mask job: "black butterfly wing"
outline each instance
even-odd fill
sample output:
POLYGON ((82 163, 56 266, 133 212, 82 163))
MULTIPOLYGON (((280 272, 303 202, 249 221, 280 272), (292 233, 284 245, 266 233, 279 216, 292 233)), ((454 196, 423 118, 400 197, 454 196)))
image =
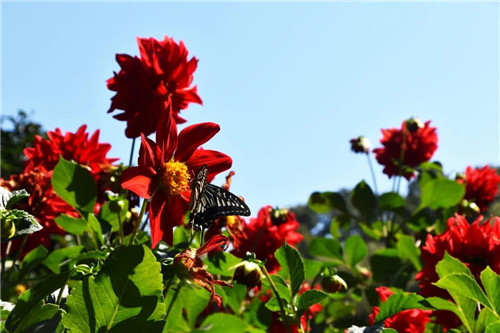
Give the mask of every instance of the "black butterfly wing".
POLYGON ((197 173, 195 179, 192 180, 191 187, 190 205, 189 210, 192 212, 198 212, 202 209, 200 199, 201 196, 204 191, 204 189, 207 184, 206 180, 208 175, 208 168, 204 164, 197 173))
POLYGON ((194 204, 193 210, 191 212, 190 223, 194 229, 207 229, 214 223, 215 219, 224 216, 239 215, 246 216, 250 216, 250 210, 243 200, 230 192, 220 187, 206 183, 198 199, 198 202, 194 204))

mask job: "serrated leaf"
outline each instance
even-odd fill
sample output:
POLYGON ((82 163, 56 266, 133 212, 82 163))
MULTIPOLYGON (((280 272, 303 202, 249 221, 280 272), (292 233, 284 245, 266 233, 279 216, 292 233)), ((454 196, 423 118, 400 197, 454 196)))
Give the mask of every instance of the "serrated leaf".
POLYGON ((488 266, 481 273, 480 278, 485 290, 488 297, 492 304, 493 308, 492 310, 499 314, 500 314, 500 276, 496 273, 488 266))
POLYGON ((460 184, 455 181, 447 179, 434 179, 426 182, 421 188, 421 202, 415 213, 427 207, 432 209, 445 208, 451 207, 457 205, 462 199, 465 193, 465 188, 464 184, 460 184))
POLYGON ((491 324, 486 327, 485 333, 496 333, 500 332, 500 321, 498 321, 491 324))
POLYGON ((3 187, 0 187, 0 209, 12 209, 12 208, 16 203, 25 198, 29 197, 30 194, 24 189, 18 190, 13 191, 11 192, 3 187))
POLYGON ((224 288, 226 292, 226 299, 227 303, 231 308, 235 314, 239 314, 241 312, 242 308, 242 304, 245 299, 247 295, 247 291, 248 291, 246 286, 238 283, 234 283, 233 288, 225 287, 224 288))
POLYGON ((8 215, 8 218, 10 218, 14 224, 15 228, 15 232, 13 236, 9 239, 2 236, 2 240, 8 240, 31 234, 41 230, 43 228, 38 222, 35 217, 25 211, 13 209, 3 213, 8 215))
POLYGON ((311 289, 313 290, 308 290, 303 293, 299 295, 298 302, 298 310, 296 311, 303 311, 307 310, 311 306, 320 302, 329 296, 325 293, 319 290, 311 289))
POLYGON ((441 288, 472 299, 492 309, 493 309, 493 306, 484 293, 481 288, 477 283, 474 278, 464 273, 457 273, 453 274, 449 274, 445 276, 433 284, 441 288))
POLYGON ((377 201, 375 197, 373 192, 370 187, 365 181, 360 181, 362 182, 358 183, 351 193, 351 202, 353 206, 357 208, 364 218, 366 222, 370 222, 375 215, 375 211, 377 207, 377 201))
POLYGON ((42 263, 53 272, 57 274, 61 273, 61 267, 66 264, 62 263, 68 259, 72 259, 76 258, 80 254, 84 247, 82 246, 73 246, 66 248, 58 249, 51 252, 42 262, 42 263))
POLYGON ((288 245, 289 244, 285 241, 284 245, 283 245, 288 268, 290 279, 290 286, 292 297, 297 294, 305 278, 305 271, 301 256, 296 249, 288 245))
POLYGON ((43 245, 39 245, 34 249, 27 253, 21 262, 19 267, 20 271, 20 277, 25 275, 32 271, 32 269, 42 262, 47 255, 48 251, 43 245))
POLYGON ((311 255, 319 257, 327 258, 337 262, 344 262, 343 254, 342 253, 342 249, 339 241, 335 239, 322 237, 317 237, 312 240, 310 245, 308 251, 311 255))
POLYGON ((449 274, 462 273, 467 275, 472 278, 474 277, 466 265, 459 260, 449 255, 448 252, 445 252, 443 258, 436 266, 436 271, 439 277, 442 278, 449 274))
POLYGON ((51 181, 54 191, 66 202, 74 208, 82 212, 92 213, 95 205, 97 194, 97 187, 93 178, 89 171, 83 167, 73 162, 67 161, 61 156, 58 163, 54 168, 51 181))
POLYGON ((102 243, 102 229, 100 223, 94 214, 88 214, 87 217, 88 224, 93 231, 94 231, 94 235, 99 243, 102 243))
POLYGON ((225 313, 216 313, 209 316, 204 320, 200 326, 200 328, 192 332, 198 333, 205 332, 217 333, 238 332, 245 332, 249 326, 246 322, 239 318, 233 315, 225 313))
POLYGON ((241 259, 236 257, 230 253, 222 251, 218 251, 213 255, 208 257, 205 263, 208 267, 208 271, 213 274, 216 274, 226 276, 232 276, 234 273, 234 268, 237 264, 241 262, 241 259))
POLYGON ((186 313, 187 321, 191 328, 194 328, 196 320, 201 312, 206 308, 209 303, 210 299, 210 293, 205 289, 192 286, 188 285, 184 285, 180 291, 178 298, 182 302, 184 310, 186 313))
POLYGON ((397 247, 399 254, 402 259, 410 261, 413 265, 417 271, 421 271, 422 267, 420 256, 420 250, 415 244, 414 237, 407 235, 399 235, 398 238, 397 247))
POLYGON ((164 324, 161 320, 165 316, 166 309, 162 295, 163 285, 160 265, 148 247, 140 245, 118 247, 109 255, 96 277, 91 276, 76 284, 67 298, 66 304, 68 310, 63 319, 64 326, 74 332, 94 332, 110 329, 124 331, 132 331, 140 329, 147 331, 153 328, 163 328, 164 324))
MULTIPOLYGON (((292 297, 290 287, 282 277, 278 275, 270 275, 281 299, 285 299, 287 302, 291 302, 292 297)), ((264 279, 263 281, 264 285, 269 286, 270 289, 270 284, 268 280, 264 279)), ((274 291, 273 294, 274 296, 274 291)))
POLYGON ((414 293, 404 293, 398 292, 393 294, 384 302, 380 306, 380 310, 375 319, 376 324, 377 323, 381 322, 390 317, 402 311, 410 309, 430 309, 422 304, 424 298, 414 293))
POLYGON ((52 304, 45 304, 45 306, 41 300, 19 324, 19 326, 15 329, 13 333, 28 332, 53 332, 58 325, 61 319, 61 311, 58 305, 52 304))
POLYGON ((496 322, 498 322, 498 318, 495 315, 489 308, 485 307, 484 306, 480 312, 474 326, 474 332, 485 332, 487 326, 488 326, 496 322))
POLYGON ((86 220, 82 218, 77 218, 71 217, 65 214, 63 214, 55 218, 56 224, 60 226, 65 231, 74 235, 82 235, 86 232, 89 232, 90 230, 89 226, 86 220))
POLYGON ((32 315, 32 312, 37 310, 42 305, 42 300, 56 290, 63 287, 68 279, 69 275, 69 271, 58 275, 53 275, 37 284, 35 287, 27 290, 20 295, 15 307, 10 314, 6 323, 6 328, 12 332, 16 330, 18 326, 22 325, 21 323, 32 315))
POLYGON ((350 267, 354 267, 363 260, 366 256, 368 252, 367 246, 363 239, 360 235, 353 235, 348 238, 345 242, 344 247, 344 252, 346 256, 346 260, 350 267))

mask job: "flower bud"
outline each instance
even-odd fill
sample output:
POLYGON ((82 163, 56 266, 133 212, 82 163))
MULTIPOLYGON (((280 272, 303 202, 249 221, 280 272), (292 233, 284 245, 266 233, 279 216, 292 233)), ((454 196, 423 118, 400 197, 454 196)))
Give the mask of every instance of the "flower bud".
POLYGON ((1 231, 0 233, 2 238, 12 238, 15 234, 16 229, 12 219, 9 217, 2 214, 1 223, 1 231))
POLYGON ((347 285, 346 283, 340 276, 336 275, 330 275, 328 276, 324 276, 321 281, 321 284, 322 288, 325 292, 332 293, 338 292, 342 290, 343 289, 347 290, 347 285))
POLYGON ((422 121, 417 118, 416 118, 413 117, 405 121, 406 125, 406 129, 407 128, 409 132, 413 133, 417 131, 419 128, 423 128, 425 126, 422 122, 422 121))
POLYGON ((371 148, 371 143, 367 138, 363 136, 359 136, 359 137, 351 139, 350 141, 351 145, 351 150, 356 153, 363 153, 368 154, 371 148))
POLYGON ((117 213, 121 212, 124 209, 125 205, 124 200, 118 199, 120 200, 113 200, 109 202, 109 208, 112 212, 117 213))
POLYGON ((248 289, 252 289, 256 287, 261 288, 262 273, 258 264, 251 262, 247 261, 243 261, 241 264, 237 265, 234 273, 233 280, 241 284, 245 285, 248 289))

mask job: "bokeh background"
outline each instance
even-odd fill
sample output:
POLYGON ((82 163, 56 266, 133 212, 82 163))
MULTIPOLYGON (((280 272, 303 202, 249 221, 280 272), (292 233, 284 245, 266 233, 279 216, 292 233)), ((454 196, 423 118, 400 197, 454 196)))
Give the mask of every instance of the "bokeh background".
MULTIPOLYGON (((433 159, 442 162, 446 173, 451 175, 464 170, 466 166, 500 165, 499 112, 499 4, 494 2, 470 3, 389 2, 385 3, 199 3, 30 3, 2 2, 1 9, 2 115, 14 115, 22 108, 46 130, 74 131, 82 124, 87 124, 90 132, 100 128, 102 141, 113 145, 110 155, 128 164, 131 141, 124 136, 125 123, 116 121, 107 112, 113 92, 107 90, 105 82, 119 67, 115 60, 115 53, 138 55, 136 36, 161 38, 165 35, 184 41, 191 55, 200 59, 193 79, 204 102, 204 106, 192 105, 180 114, 191 124, 204 121, 212 121, 221 124, 221 132, 205 146, 227 153, 234 160, 232 191, 245 197, 254 214, 265 204, 283 207, 305 203, 310 192, 351 188, 362 178, 372 184, 366 157, 350 153, 349 139, 365 134, 377 148, 381 128, 399 127, 404 119, 415 116, 438 127, 439 147, 433 159)), ((379 190, 388 191, 392 183, 381 173, 382 167, 375 165, 379 190)), ((222 184, 224 176, 219 176, 214 183, 222 184)))

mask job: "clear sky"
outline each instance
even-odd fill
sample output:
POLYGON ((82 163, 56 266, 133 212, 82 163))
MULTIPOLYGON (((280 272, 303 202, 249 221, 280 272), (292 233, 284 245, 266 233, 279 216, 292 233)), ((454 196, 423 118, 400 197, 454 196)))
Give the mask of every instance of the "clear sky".
MULTIPOLYGON (((363 178, 372 183, 366 159, 349 151, 349 138, 364 134, 377 146, 381 128, 398 127, 404 119, 414 116, 431 121, 438 128, 439 148, 433 159, 442 161, 446 172, 452 175, 470 165, 499 164, 499 12, 498 3, 218 3, 3 3, 2 8, 2 113, 10 115, 21 109, 33 112, 33 120, 41 123, 46 130, 74 131, 83 123, 92 131, 101 129, 101 141, 112 143, 111 155, 127 164, 131 141, 124 136, 125 123, 116 121, 107 113, 113 93, 107 90, 105 82, 119 67, 115 61, 115 53, 138 55, 136 36, 162 39, 165 34, 184 41, 190 53, 200 60, 194 81, 204 102, 203 106, 192 105, 181 114, 191 123, 211 121, 221 124, 221 132, 204 147, 225 152, 233 158, 236 175, 233 179, 232 192, 244 196, 254 214, 265 204, 283 207, 306 202, 310 193, 316 190, 335 190, 352 187, 363 178)), ((376 164, 377 178, 381 190, 390 190, 391 183, 376 164)))

